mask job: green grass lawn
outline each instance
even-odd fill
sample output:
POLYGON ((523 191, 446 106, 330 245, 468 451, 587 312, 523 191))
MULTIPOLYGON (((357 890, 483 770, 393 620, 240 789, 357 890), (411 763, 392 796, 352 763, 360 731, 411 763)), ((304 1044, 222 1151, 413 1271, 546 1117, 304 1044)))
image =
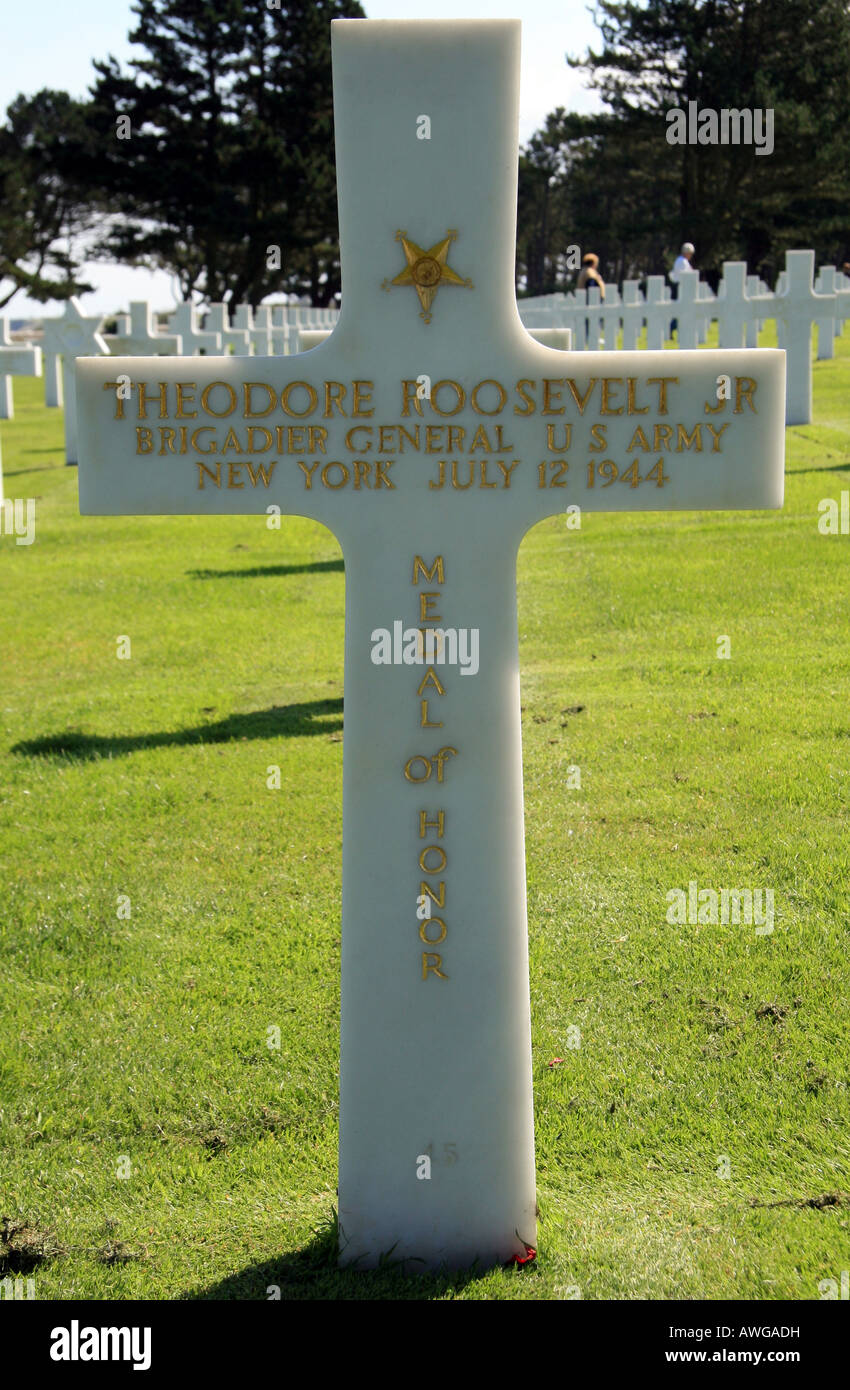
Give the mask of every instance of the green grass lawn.
POLYGON ((578 533, 555 517, 528 534, 519 561, 532 1016, 540 1219, 538 1260, 529 1268, 433 1279, 337 1272, 334 1265, 339 993, 344 575, 337 542, 319 525, 292 518, 270 531, 262 518, 79 518, 76 471, 63 466, 61 415, 42 406, 42 382, 16 380, 16 420, 0 425, 7 496, 38 498, 35 545, 0 539, 2 675, 0 742, 3 986, 0 1050, 0 1271, 34 1278, 36 1298, 263 1298, 277 1284, 284 1298, 556 1299, 818 1299, 818 1283, 850 1268, 848 895, 850 891, 850 538, 818 534, 818 501, 850 488, 850 329, 834 362, 815 364, 815 424, 787 430, 787 498, 783 513, 587 514, 578 533), (776 928, 668 925, 666 893, 698 885, 773 889, 776 928), (718 635, 731 637, 731 660, 716 658, 718 635), (120 635, 131 637, 131 660, 115 657, 120 635), (265 785, 273 764, 281 767, 281 791, 265 785), (266 1046, 270 1026, 281 1028, 280 1049, 266 1046))

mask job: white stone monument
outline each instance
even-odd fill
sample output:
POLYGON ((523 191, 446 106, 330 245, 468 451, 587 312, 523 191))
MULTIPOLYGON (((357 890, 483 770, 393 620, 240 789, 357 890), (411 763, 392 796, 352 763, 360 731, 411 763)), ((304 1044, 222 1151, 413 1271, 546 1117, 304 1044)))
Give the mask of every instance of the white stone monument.
POLYGON ((269 505, 321 521, 339 537, 346 564, 344 805, 339 1210, 342 1263, 372 1268, 386 1255, 411 1271, 507 1261, 537 1242, 515 569, 518 547, 528 528, 574 503, 589 511, 780 507, 783 494, 784 355, 776 350, 564 354, 535 343, 521 326, 514 294, 520 25, 514 21, 339 21, 332 26, 343 301, 334 335, 304 358, 95 359, 78 365, 81 436, 80 503, 83 514, 263 514, 269 505), (122 372, 134 378, 130 399, 120 399, 115 383, 122 372), (423 112, 430 117, 430 141, 416 138, 423 112))
POLYGON ((294 342, 297 335, 288 322, 285 315, 286 305, 280 304, 271 306, 272 338, 272 351, 274 355, 288 355, 295 351, 294 342))

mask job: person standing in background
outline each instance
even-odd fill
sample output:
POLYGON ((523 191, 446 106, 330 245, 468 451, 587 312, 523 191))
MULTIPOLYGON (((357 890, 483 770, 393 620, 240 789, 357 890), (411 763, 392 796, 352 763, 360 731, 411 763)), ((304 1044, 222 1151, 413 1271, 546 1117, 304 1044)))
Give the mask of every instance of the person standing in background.
POLYGON ((582 268, 579 273, 575 287, 580 290, 595 286, 599 289, 601 301, 605 300, 605 283, 598 271, 599 257, 593 253, 586 253, 582 259, 582 268))
POLYGON ((675 259, 673 268, 669 275, 670 280, 677 285, 681 274, 694 272, 692 261, 695 251, 694 245, 688 241, 682 244, 680 253, 675 259))
MULTIPOLYGON (((681 247, 680 253, 675 259, 673 268, 669 274, 669 278, 677 288, 677 298, 678 296, 678 283, 683 275, 697 272, 691 262, 696 249, 691 242, 684 242, 681 247)), ((676 333, 678 329, 678 321, 674 317, 671 321, 671 333, 676 333)))

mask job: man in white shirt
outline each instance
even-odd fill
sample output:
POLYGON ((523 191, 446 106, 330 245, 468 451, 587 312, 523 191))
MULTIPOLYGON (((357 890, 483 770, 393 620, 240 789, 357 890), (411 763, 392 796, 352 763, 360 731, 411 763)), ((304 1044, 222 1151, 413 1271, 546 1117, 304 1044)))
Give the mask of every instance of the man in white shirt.
POLYGON ((695 251, 694 245, 690 242, 686 242, 682 245, 680 254, 676 257, 673 268, 669 275, 671 282, 678 283, 681 273, 694 273, 694 267, 690 264, 695 251))

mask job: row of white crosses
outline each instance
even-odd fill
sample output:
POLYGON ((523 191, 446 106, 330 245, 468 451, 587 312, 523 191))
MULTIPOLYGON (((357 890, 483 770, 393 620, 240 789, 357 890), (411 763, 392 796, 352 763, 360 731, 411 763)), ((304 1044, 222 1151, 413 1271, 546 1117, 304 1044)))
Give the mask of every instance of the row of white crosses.
POLYGON ((828 298, 834 297, 834 309, 818 319, 818 360, 824 360, 834 358, 834 339, 841 336, 845 322, 850 316, 850 277, 845 276, 834 267, 825 265, 820 271, 815 287, 816 292, 828 298))
MULTIPOLYGON (((45 320, 45 350, 51 361, 63 356, 94 355, 107 351, 113 355, 222 355, 284 355, 300 350, 300 333, 333 329, 339 311, 332 309, 316 309, 309 306, 237 306, 231 318, 227 304, 211 304, 205 311, 188 302, 181 303, 170 313, 166 331, 157 328, 149 305, 142 301, 130 303, 130 313, 116 315, 114 332, 103 331, 107 316, 85 319, 78 301, 71 298, 62 317, 45 320), (91 333, 98 333, 107 347, 97 346, 91 333), (85 352, 76 352, 77 342, 85 346, 85 352)), ((51 367, 52 385, 47 405, 61 405, 63 390, 51 367)))
POLYGON ((814 283, 815 252, 810 249, 786 252, 786 268, 779 277, 775 293, 758 277, 748 274, 745 262, 725 262, 717 295, 693 273, 680 276, 675 300, 663 276, 647 276, 645 297, 636 281, 624 281, 621 293, 616 285, 607 284, 604 303, 597 287, 521 301, 520 312, 524 324, 532 333, 549 327, 572 331, 574 349, 615 350, 622 332, 622 350, 634 350, 645 326, 647 350, 660 349, 672 336, 674 322, 678 348, 694 349, 705 342, 712 319, 718 322, 720 348, 757 347, 759 331, 768 319, 776 320, 779 344, 788 352, 787 424, 809 423, 811 416, 811 324, 818 325, 818 358, 832 358, 835 340, 850 315, 850 280, 832 267, 822 267, 816 287, 814 283))
MULTIPOLYGON (((818 359, 834 356, 834 342, 850 316, 850 280, 831 266, 822 267, 813 287, 814 251, 789 251, 775 293, 741 262, 726 262, 717 297, 696 273, 681 276, 675 301, 663 276, 648 276, 644 297, 636 280, 607 286, 604 303, 596 286, 567 295, 549 295, 520 302, 522 322, 539 343, 563 350, 615 350, 622 332, 622 350, 634 350, 645 326, 647 349, 658 350, 671 338, 675 322, 678 347, 692 349, 705 343, 711 319, 718 320, 720 348, 757 347, 759 330, 769 318, 777 321, 778 341, 789 353, 787 424, 809 423, 811 416, 811 326, 818 325, 818 359)), ((128 315, 118 315, 113 333, 104 333, 104 316, 85 317, 77 300, 70 299, 62 317, 45 319, 43 348, 46 405, 57 408, 66 403, 65 424, 66 461, 77 462, 73 376, 76 357, 94 355, 289 355, 318 347, 330 334, 338 316, 338 309, 297 305, 237 306, 231 317, 227 304, 212 304, 205 312, 189 302, 182 303, 170 314, 166 331, 159 330, 147 302, 131 302, 128 315)), ((15 356, 0 359, 0 418, 11 418, 13 409, 11 374, 35 369, 25 349, 14 347, 15 356)), ((2 323, 0 347, 13 348, 2 323)))
MULTIPOLYGON (((288 355, 316 346, 329 332, 337 314, 336 309, 318 310, 301 306, 237 306, 231 319, 227 304, 212 304, 204 315, 195 305, 184 301, 170 314, 166 331, 159 330, 148 302, 138 301, 129 304, 129 313, 116 316, 114 332, 104 332, 105 315, 85 316, 77 298, 69 299, 62 316, 44 320, 45 398, 48 407, 65 407, 64 429, 67 464, 77 463, 77 431, 74 388, 75 360, 83 356, 167 356, 232 354, 238 356, 288 355)), ((0 405, 5 398, 11 410, 11 387, 0 394, 0 405)))

